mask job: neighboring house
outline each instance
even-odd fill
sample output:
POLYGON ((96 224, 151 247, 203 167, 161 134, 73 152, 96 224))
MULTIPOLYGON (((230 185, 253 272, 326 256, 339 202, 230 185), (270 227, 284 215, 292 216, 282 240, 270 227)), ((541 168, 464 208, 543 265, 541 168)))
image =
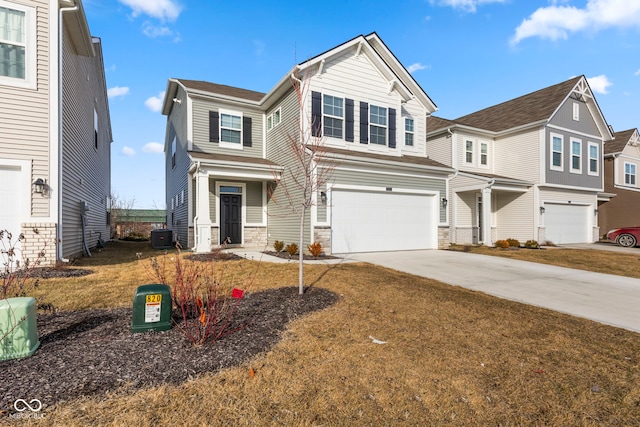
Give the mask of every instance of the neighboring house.
POLYGON ((460 244, 480 243, 488 246, 500 239, 514 238, 524 242, 531 239, 541 242, 565 243, 592 242, 598 239, 598 201, 607 198, 603 186, 603 145, 613 137, 585 77, 581 76, 453 120, 428 117, 428 153, 432 159, 451 166, 458 171, 450 183, 449 204, 451 211, 451 241, 460 244))
POLYGON ((610 229, 632 226, 640 226, 640 183, 638 175, 640 171, 640 135, 637 129, 631 129, 615 133, 613 140, 606 142, 604 153, 604 191, 609 194, 610 200, 604 200, 599 204, 598 213, 600 235, 604 236, 610 229))
POLYGON ((316 202, 305 217, 305 243, 320 241, 327 252, 339 253, 384 250, 438 248, 448 245, 448 222, 446 204, 448 180, 455 170, 428 157, 426 142, 426 116, 436 110, 436 106, 376 34, 359 36, 296 66, 267 94, 208 82, 180 79, 169 79, 162 111, 167 117, 165 148, 166 160, 166 186, 168 226, 182 245, 206 253, 226 240, 230 244, 267 246, 278 240, 288 243, 298 241, 299 222, 284 205, 285 195, 279 180, 295 162, 287 143, 288 136, 300 141, 300 119, 314 126, 326 150, 325 160, 319 160, 318 168, 332 168, 331 179, 323 189, 314 194, 316 202), (301 109, 293 87, 294 79, 303 80, 307 92, 301 109))
POLYGON ((44 262, 49 264, 75 256, 96 245, 99 235, 107 236, 109 232, 108 217, 110 194, 110 144, 112 139, 100 40, 90 35, 81 0, 0 0, 0 228, 10 230, 15 238, 23 232, 27 239, 22 250, 24 256, 33 259, 46 240, 48 244, 44 262))
POLYGON ((111 213, 112 237, 119 238, 127 237, 133 233, 146 237, 150 237, 152 230, 162 229, 166 228, 166 211, 154 209, 120 209, 112 208, 111 213))

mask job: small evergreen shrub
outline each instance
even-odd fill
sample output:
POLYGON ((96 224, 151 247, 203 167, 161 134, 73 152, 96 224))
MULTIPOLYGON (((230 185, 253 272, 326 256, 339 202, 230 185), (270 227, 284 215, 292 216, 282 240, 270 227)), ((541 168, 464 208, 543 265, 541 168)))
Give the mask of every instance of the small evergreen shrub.
POLYGON ((287 245, 285 249, 287 253, 291 256, 296 255, 298 252, 298 245, 294 243, 291 243, 287 245))
POLYGON ((323 249, 322 245, 318 242, 314 242, 306 247, 308 248, 308 249, 311 255, 315 257, 319 257, 322 255, 323 249))
POLYGON ((525 243, 525 248, 536 249, 540 248, 539 247, 539 243, 535 240, 527 240, 525 243))
POLYGON ((510 247, 509 242, 506 240, 497 240, 495 243, 495 247, 505 249, 510 247))
POLYGON ((509 238, 505 240, 509 243, 509 247, 513 247, 516 248, 520 247, 520 243, 517 239, 509 238))
POLYGON ((280 252, 284 249, 284 243, 283 241, 275 240, 273 244, 274 250, 279 253, 280 252))

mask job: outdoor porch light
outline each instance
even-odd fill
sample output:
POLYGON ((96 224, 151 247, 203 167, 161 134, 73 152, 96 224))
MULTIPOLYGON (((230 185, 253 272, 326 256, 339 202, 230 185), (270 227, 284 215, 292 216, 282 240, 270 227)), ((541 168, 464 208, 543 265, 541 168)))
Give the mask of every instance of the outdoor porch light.
POLYGON ((447 198, 443 197, 441 200, 442 207, 445 208, 447 207, 448 203, 448 202, 447 198))
POLYGON ((320 193, 321 203, 324 205, 328 204, 327 203, 327 196, 326 192, 322 192, 320 193))
POLYGON ((41 194, 45 192, 47 186, 46 181, 41 178, 39 178, 34 182, 33 183, 33 189, 34 193, 41 194))
POLYGON ((545 213, 545 207, 541 206, 540 207, 540 213, 543 214, 545 213))
POLYGON ((598 209, 594 209, 594 215, 598 215, 598 209))

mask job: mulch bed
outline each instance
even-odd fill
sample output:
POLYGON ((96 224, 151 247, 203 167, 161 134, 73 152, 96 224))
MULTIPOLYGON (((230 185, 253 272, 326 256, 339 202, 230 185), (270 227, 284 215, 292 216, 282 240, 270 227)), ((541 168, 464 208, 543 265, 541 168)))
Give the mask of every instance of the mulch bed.
POLYGON ((288 322, 308 313, 326 308, 337 301, 338 295, 321 288, 311 287, 300 297, 297 287, 287 287, 247 294, 240 300, 232 323, 242 329, 214 343, 196 347, 189 342, 178 328, 161 332, 131 333, 132 308, 99 309, 38 314, 38 330, 41 344, 32 357, 0 362, 0 411, 14 412, 13 404, 18 399, 39 399, 44 407, 85 395, 104 394, 124 386, 131 390, 157 386, 165 383, 180 384, 198 375, 238 365, 269 349, 279 341, 288 322))
POLYGON ((219 261, 240 260, 245 259, 240 256, 233 253, 221 252, 217 252, 203 253, 187 255, 184 258, 193 261, 199 261, 203 262, 210 261, 219 261))
MULTIPOLYGON (((286 251, 277 252, 273 251, 265 251, 262 253, 269 255, 284 259, 299 260, 299 255, 297 254, 293 255, 289 255, 286 251)), ((317 257, 307 254, 304 255, 304 260, 319 260, 336 259, 340 259, 339 257, 328 255, 322 255, 317 257)))

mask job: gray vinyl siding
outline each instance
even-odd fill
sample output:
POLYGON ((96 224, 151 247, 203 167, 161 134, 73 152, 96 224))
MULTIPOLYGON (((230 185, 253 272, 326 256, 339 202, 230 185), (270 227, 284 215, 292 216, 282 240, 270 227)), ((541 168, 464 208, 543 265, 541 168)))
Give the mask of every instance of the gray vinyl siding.
POLYGON ((589 135, 599 135, 600 133, 593 117, 588 109, 586 103, 572 99, 568 99, 558 110, 551 120, 550 124, 566 129, 571 129, 577 132, 589 135), (580 109, 578 121, 573 120, 573 104, 578 103, 580 109))
MULTIPOLYGON (((291 89, 277 105, 281 106, 282 121, 281 125, 267 134, 267 159, 285 167, 283 180, 291 183, 291 171, 295 165, 295 161, 291 155, 287 139, 287 134, 295 135, 296 125, 299 119, 299 109, 295 92, 291 89)), ((268 228, 268 242, 270 246, 276 240, 284 241, 286 245, 292 242, 299 243, 299 216, 293 213, 289 204, 287 195, 282 184, 276 185, 272 182, 268 184, 275 187, 273 197, 269 197, 267 222, 268 228)), ((305 225, 304 234, 306 245, 309 241, 310 209, 305 214, 305 225)), ((295 185, 291 184, 291 200, 299 200, 301 192, 295 185)))
POLYGON ((229 155, 238 156, 263 158, 263 114, 261 110, 256 108, 246 106, 230 105, 218 102, 211 101, 196 97, 192 97, 193 131, 193 150, 202 152, 229 155), (220 109, 242 113, 243 117, 250 117, 252 121, 252 146, 240 149, 236 149, 221 147, 219 143, 209 141, 209 111, 219 111, 220 109))
POLYGON ((96 56, 92 57, 78 55, 67 31, 65 30, 63 48, 63 133, 62 196, 62 240, 64 257, 71 257, 82 253, 83 239, 81 216, 81 202, 85 202, 89 205, 88 220, 84 234, 89 248, 95 247, 99 236, 105 239, 109 237, 109 227, 106 222, 106 202, 110 194, 110 144, 109 114, 101 47, 95 43, 96 56), (94 107, 98 114, 98 148, 94 144, 94 107))
MULTIPOLYGON (((394 190, 403 190, 403 189, 436 191, 440 193, 439 199, 446 196, 446 179, 427 176, 413 176, 382 174, 377 171, 356 171, 341 169, 338 165, 333 174, 332 184, 379 187, 382 188, 392 188, 394 190)), ((439 222, 442 223, 446 222, 446 211, 439 202, 439 209, 440 213, 439 222)))
MULTIPOLYGON (((25 160, 32 161, 30 183, 39 178, 47 179, 51 183, 49 164, 49 94, 50 90, 49 61, 50 42, 49 33, 49 2, 44 0, 30 1, 27 6, 35 7, 36 13, 37 40, 36 49, 36 89, 19 88, 0 84, 0 152, 0 159, 25 160)), ((49 217, 51 213, 49 208, 51 200, 41 197, 31 197, 31 213, 35 221, 39 217, 49 217)), ((23 218, 22 222, 29 222, 28 218, 23 218)))
POLYGON ((603 184, 602 177, 602 156, 603 148, 601 140, 574 134, 570 132, 547 128, 545 132, 546 137, 545 140, 546 183, 585 188, 596 190, 601 189, 603 184), (550 170, 550 165, 551 133, 563 135, 563 171, 550 170), (582 140, 581 152, 582 150, 581 160, 582 159, 581 173, 574 173, 570 172, 571 164, 571 137, 582 140), (597 143, 599 152, 599 175, 588 175, 588 150, 589 142, 597 143))
POLYGON ((262 182, 246 182, 246 222, 250 224, 255 223, 261 224, 263 221, 263 189, 262 182))
MULTIPOLYGON (((173 231, 175 237, 184 248, 188 246, 193 242, 188 242, 189 213, 189 193, 188 189, 189 181, 188 170, 191 166, 191 162, 187 152, 188 148, 187 131, 186 125, 187 109, 186 103, 174 103, 170 114, 167 119, 167 126, 165 146, 165 166, 166 170, 165 197, 165 204, 167 212, 167 227, 173 231), (175 166, 173 166, 171 154, 171 147, 174 136, 176 140, 175 166), (181 196, 183 190, 185 194, 185 200, 182 204, 181 196), (172 211, 172 198, 175 201, 172 211), (176 197, 178 195, 178 204, 175 203, 176 197)), ((186 100, 186 96, 180 87, 176 97, 186 100)), ((195 201, 195 185, 190 195, 195 201)))

